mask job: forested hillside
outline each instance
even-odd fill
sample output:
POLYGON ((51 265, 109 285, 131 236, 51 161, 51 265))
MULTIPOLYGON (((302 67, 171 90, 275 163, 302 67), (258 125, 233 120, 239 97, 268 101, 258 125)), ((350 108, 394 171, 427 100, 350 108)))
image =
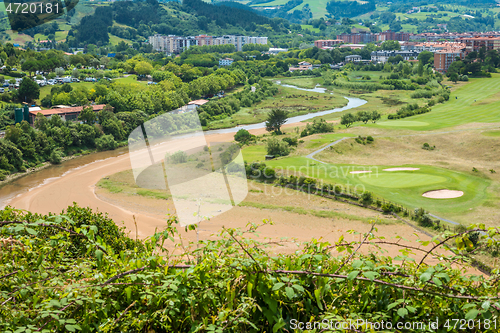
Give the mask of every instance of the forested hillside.
POLYGON ((205 33, 217 35, 228 34, 273 34, 286 32, 286 22, 280 19, 271 19, 257 14, 253 11, 233 7, 208 4, 200 0, 185 0, 182 5, 176 2, 160 3, 155 0, 149 0, 145 2, 135 1, 118 1, 107 7, 98 7, 94 14, 83 18, 79 24, 72 27, 68 34, 68 43, 70 47, 88 44, 104 45, 109 42, 108 31, 121 37, 135 37, 140 36, 145 39, 154 34, 171 34, 183 36, 205 33), (114 21, 121 26, 113 26, 114 21))

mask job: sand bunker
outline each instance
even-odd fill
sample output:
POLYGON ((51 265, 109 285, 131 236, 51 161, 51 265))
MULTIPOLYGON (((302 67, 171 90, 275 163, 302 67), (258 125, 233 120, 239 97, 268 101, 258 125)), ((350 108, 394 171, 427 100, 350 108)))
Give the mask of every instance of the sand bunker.
POLYGON ((405 167, 401 167, 399 168, 395 168, 383 169, 383 171, 388 171, 390 172, 395 171, 413 171, 420 170, 420 168, 413 168, 405 167))
POLYGON ((362 170, 364 171, 351 171, 350 174, 359 174, 366 173, 370 173, 373 171, 362 170))
POLYGON ((464 191, 451 190, 447 190, 443 189, 441 190, 437 190, 429 191, 423 194, 422 196, 429 198, 438 199, 445 199, 456 198, 460 197, 464 195, 464 191))

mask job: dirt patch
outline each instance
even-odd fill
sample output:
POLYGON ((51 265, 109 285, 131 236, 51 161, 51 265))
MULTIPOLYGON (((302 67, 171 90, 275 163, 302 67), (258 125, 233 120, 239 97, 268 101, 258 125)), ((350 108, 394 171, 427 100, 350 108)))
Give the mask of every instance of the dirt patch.
POLYGON ((351 171, 350 174, 359 174, 366 173, 370 173, 373 171, 362 170, 364 171, 351 171))
POLYGON ((447 199, 456 198, 460 197, 464 195, 464 191, 451 190, 447 190, 444 189, 440 190, 436 190, 425 192, 422 196, 427 197, 425 198, 440 199, 447 199))

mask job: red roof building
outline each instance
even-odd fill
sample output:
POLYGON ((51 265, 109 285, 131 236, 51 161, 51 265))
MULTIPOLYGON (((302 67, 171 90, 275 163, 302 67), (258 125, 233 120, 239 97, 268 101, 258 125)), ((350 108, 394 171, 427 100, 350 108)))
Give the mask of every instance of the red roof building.
MULTIPOLYGON (((34 121, 38 113, 40 113, 49 119, 53 115, 59 115, 63 120, 68 121, 73 120, 71 121, 76 121, 81 111, 83 110, 84 106, 79 106, 75 107, 56 108, 44 110, 29 111, 30 124, 34 124, 34 121)), ((104 103, 99 105, 91 105, 94 112, 102 111, 106 105, 104 103)))

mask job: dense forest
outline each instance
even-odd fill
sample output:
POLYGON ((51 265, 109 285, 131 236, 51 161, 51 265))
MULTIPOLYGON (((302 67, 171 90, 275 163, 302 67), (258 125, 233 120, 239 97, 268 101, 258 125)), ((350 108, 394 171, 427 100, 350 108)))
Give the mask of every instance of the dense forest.
POLYGON ((326 8, 329 13, 337 19, 344 17, 353 17, 367 13, 375 10, 375 1, 371 0, 363 4, 356 1, 332 1, 327 4, 326 8))

